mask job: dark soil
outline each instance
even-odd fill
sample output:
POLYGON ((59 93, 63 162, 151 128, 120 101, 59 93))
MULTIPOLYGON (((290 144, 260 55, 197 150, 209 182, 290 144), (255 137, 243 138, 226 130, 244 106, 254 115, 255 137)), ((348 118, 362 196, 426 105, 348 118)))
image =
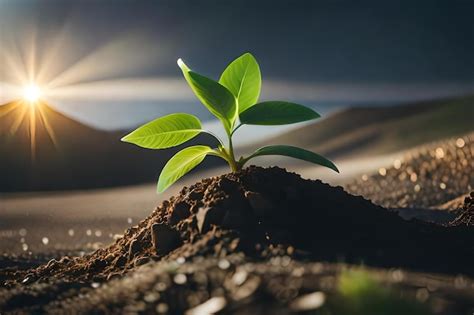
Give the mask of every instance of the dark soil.
POLYGON ((460 214, 455 220, 450 223, 450 225, 455 226, 474 226, 474 191, 472 191, 468 197, 465 197, 464 204, 462 208, 461 210, 460 208, 460 214))
POLYGON ((433 208, 437 209, 443 204, 469 192, 474 189, 474 132, 463 137, 445 140, 421 146, 408 151, 402 158, 394 161, 393 166, 375 174, 365 174, 345 186, 350 193, 362 195, 377 204, 387 208, 433 208))
POLYGON ((171 198, 155 209, 151 215, 137 225, 127 230, 124 235, 111 245, 83 257, 64 257, 29 271, 18 271, 11 276, 24 284, 54 278, 75 281, 101 281, 122 275, 128 270, 154 260, 158 261, 164 258, 191 257, 199 255, 215 255, 222 257, 230 253, 243 252, 249 257, 259 258, 268 254, 271 248, 282 247, 290 255, 298 255, 318 260, 360 263, 376 266, 403 267, 420 270, 473 275, 474 255, 474 232, 461 226, 441 226, 413 220, 406 221, 393 212, 376 205, 361 197, 348 194, 340 187, 332 187, 320 181, 305 180, 298 175, 276 167, 270 168, 250 167, 239 172, 206 179, 190 187, 183 188, 180 194, 171 198))
POLYGON ((253 261, 240 253, 220 258, 198 256, 188 260, 168 260, 149 263, 128 273, 125 277, 103 283, 94 282, 88 283, 69 282, 63 279, 53 279, 45 283, 34 283, 30 285, 20 285, 8 290, 0 288, 0 312, 16 314, 223 314, 264 314, 293 315, 297 314, 354 315, 418 315, 429 314, 458 315, 471 315, 474 310, 473 280, 463 276, 452 277, 439 275, 414 273, 399 269, 377 269, 356 267, 347 265, 295 260, 284 254, 261 261, 253 261), (377 281, 377 285, 371 284, 361 276, 360 271, 377 281))

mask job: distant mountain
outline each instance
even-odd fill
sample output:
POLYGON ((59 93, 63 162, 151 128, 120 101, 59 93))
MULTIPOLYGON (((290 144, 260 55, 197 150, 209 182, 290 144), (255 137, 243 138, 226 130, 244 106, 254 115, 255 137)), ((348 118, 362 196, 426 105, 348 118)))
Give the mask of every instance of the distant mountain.
MULTIPOLYGON (((31 106, 26 103, 18 101, 0 106, 0 191, 22 191, 80 189, 124 185, 156 180, 159 173, 164 164, 179 148, 173 150, 155 151, 142 149, 125 143, 121 143, 120 139, 126 132, 109 132, 97 130, 82 124, 54 110, 44 102, 31 106)), ((201 136, 192 142, 207 143, 213 143, 209 137, 201 136)))
MULTIPOLYGON (((142 149, 119 141, 126 132, 109 132, 94 129, 65 116, 43 102, 33 107, 21 102, 13 102, 0 106, 0 191, 22 191, 83 189, 134 184, 156 180, 161 169, 169 158, 182 147, 158 151, 142 149)), ((238 148, 237 152, 248 152, 257 147, 270 144, 289 144, 303 147, 328 156, 333 159, 366 156, 395 152, 431 141, 463 134, 474 130, 474 96, 459 98, 425 102, 386 107, 366 107, 352 108, 338 112, 324 119, 260 143, 242 148, 238 148)), ((202 135, 190 142, 216 145, 209 136, 202 135)), ((206 159, 204 167, 220 165, 218 159, 206 159)))
POLYGON ((467 133, 474 130, 474 96, 413 103, 384 107, 364 107, 350 108, 336 113, 326 118, 267 140, 238 150, 240 152, 247 152, 261 146, 271 144, 289 144, 303 147, 334 158, 354 156, 365 156, 395 152, 428 142, 467 133))

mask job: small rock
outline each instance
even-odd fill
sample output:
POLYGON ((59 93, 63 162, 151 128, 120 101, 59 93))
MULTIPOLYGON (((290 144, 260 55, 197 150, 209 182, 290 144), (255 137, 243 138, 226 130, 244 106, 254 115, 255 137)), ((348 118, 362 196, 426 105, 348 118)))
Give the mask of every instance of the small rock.
POLYGON ((47 264, 46 267, 47 269, 54 268, 54 266, 59 262, 55 259, 51 259, 47 264))
POLYGON ((314 293, 307 294, 299 297, 295 299, 289 304, 289 308, 294 311, 305 311, 312 310, 316 309, 320 307, 324 304, 326 298, 324 293, 322 292, 312 292, 314 293))
POLYGON ((152 239, 152 243, 157 255, 164 255, 168 253, 181 245, 182 242, 178 232, 169 226, 165 224, 161 223, 157 223, 152 225, 151 229, 152 239))
POLYGON ((131 259, 139 252, 142 247, 141 243, 138 239, 134 239, 130 244, 129 249, 129 259, 131 259))
POLYGON ((29 284, 35 281, 36 277, 35 274, 31 273, 29 273, 29 275, 28 273, 22 281, 22 284, 29 284))
POLYGON ((112 262, 115 258, 115 255, 112 253, 108 254, 104 259, 108 262, 112 262))
POLYGON ((222 209, 214 207, 200 207, 196 215, 197 225, 200 233, 205 233, 209 231, 212 225, 220 225, 226 213, 226 211, 222 209))
POLYGON ((65 256, 61 258, 60 263, 64 263, 65 264, 70 262, 71 260, 72 259, 68 256, 65 256))
POLYGON ((248 274, 245 270, 241 269, 234 273, 234 274, 232 277, 232 281, 238 286, 242 285, 247 279, 248 274))
POLYGON ((179 273, 175 275, 173 279, 176 284, 181 285, 185 284, 187 281, 187 277, 186 275, 182 273, 179 273))
POLYGON ((185 202, 179 202, 175 205, 169 220, 170 225, 174 226, 175 225, 181 221, 187 218, 191 215, 190 209, 190 205, 185 202))
POLYGON ((236 301, 240 301, 247 298, 256 292, 261 285, 261 281, 260 277, 256 276, 252 276, 247 279, 247 277, 245 277, 245 279, 243 283, 235 290, 233 297, 236 301))
POLYGON ((205 302, 195 307, 190 309, 185 312, 186 315, 208 315, 215 314, 223 310, 227 303, 226 299, 223 297, 213 297, 211 298, 205 302))

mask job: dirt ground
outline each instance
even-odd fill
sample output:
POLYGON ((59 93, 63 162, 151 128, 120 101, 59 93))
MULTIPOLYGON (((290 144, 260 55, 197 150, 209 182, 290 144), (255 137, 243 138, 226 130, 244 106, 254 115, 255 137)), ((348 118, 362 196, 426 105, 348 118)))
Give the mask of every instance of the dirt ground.
MULTIPOLYGON (((351 305, 351 314, 380 314, 390 308, 393 314, 471 314, 474 309, 474 286, 469 268, 462 266, 474 258, 471 252, 455 251, 446 255, 445 248, 457 248, 455 236, 448 236, 444 239, 430 238, 435 243, 422 245, 423 251, 430 247, 437 248, 441 254, 435 267, 450 259, 462 261, 445 270, 419 265, 408 266, 394 257, 380 256, 372 266, 386 266, 391 268, 362 268, 367 262, 363 260, 352 260, 348 257, 332 258, 323 255, 315 259, 316 247, 299 243, 296 248, 287 240, 285 246, 272 244, 256 256, 235 253, 231 255, 234 235, 213 231, 216 243, 211 238, 194 244, 191 251, 188 247, 170 254, 164 259, 159 257, 146 260, 134 259, 128 270, 106 278, 84 278, 80 281, 72 281, 64 277, 38 282, 22 270, 48 263, 50 270, 56 264, 51 258, 60 260, 63 255, 88 257, 89 252, 102 248, 133 231, 124 231, 149 215, 154 207, 178 192, 178 184, 164 196, 154 195, 154 184, 139 186, 91 191, 33 194, 9 194, 1 197, 0 241, 4 255, 0 260, 3 279, 10 277, 16 271, 23 277, 24 285, 15 285, 9 289, 0 289, 0 310, 23 313, 39 312, 60 313, 67 309, 75 310, 80 313, 120 313, 125 310, 130 313, 211 314, 218 312, 229 314, 269 314, 283 314, 309 312, 320 314, 345 314, 348 310, 340 309, 341 305, 351 305), (227 244, 222 248, 203 251, 209 244, 227 244)), ((473 189, 474 149, 474 135, 425 145, 405 153, 381 158, 371 163, 359 163, 358 172, 339 180, 350 193, 361 195, 385 207, 398 210, 405 219, 413 217, 445 224, 458 215, 464 198, 473 189)), ((400 238, 400 249, 413 247, 409 255, 416 255, 416 245, 405 241, 407 234, 400 238)), ((472 228, 462 225, 462 239, 470 239, 474 236, 472 228)), ((214 170, 208 173, 195 175, 204 177, 221 174, 223 170, 214 170)), ((386 233, 396 240, 396 231, 382 229, 379 233, 386 233)), ((302 173, 312 175, 321 171, 305 168, 302 173)), ((425 263, 437 259, 436 254, 430 253, 425 263)), ((183 184, 188 186, 196 180, 191 176, 183 184)), ((399 217, 400 226, 405 226, 404 220, 399 217)), ((344 222, 343 226, 351 226, 351 222, 344 222)), ((376 227, 375 221, 366 227, 376 227)))
MULTIPOLYGON (((0 195, 0 249, 5 253, 25 254, 30 252, 39 253, 47 251, 73 248, 84 249, 92 249, 110 243, 116 234, 122 234, 125 229, 147 216, 160 202, 179 192, 181 185, 189 186, 202 178, 219 175, 228 172, 228 168, 218 168, 188 175, 164 193, 157 196, 155 183, 124 187, 76 191, 31 193, 4 193, 0 195), (43 242, 44 237, 48 239, 48 243, 43 242)), ((351 181, 356 176, 366 172, 372 172, 375 167, 387 167, 402 154, 392 154, 371 159, 353 160, 344 160, 337 163, 342 174, 337 174, 329 170, 318 167, 309 167, 304 164, 293 165, 291 160, 279 161, 278 165, 282 165, 292 171, 299 173, 305 178, 320 178, 326 182, 336 185, 351 181)), ((271 165, 273 160, 259 160, 265 165, 271 165)))

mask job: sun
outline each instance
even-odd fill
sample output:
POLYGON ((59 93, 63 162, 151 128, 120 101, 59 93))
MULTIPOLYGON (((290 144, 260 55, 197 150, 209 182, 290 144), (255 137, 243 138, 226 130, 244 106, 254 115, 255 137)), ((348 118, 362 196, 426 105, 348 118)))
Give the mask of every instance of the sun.
POLYGON ((38 102, 41 96, 41 89, 35 84, 31 84, 29 85, 24 87, 23 92, 23 98, 27 101, 31 103, 35 103, 38 102))

